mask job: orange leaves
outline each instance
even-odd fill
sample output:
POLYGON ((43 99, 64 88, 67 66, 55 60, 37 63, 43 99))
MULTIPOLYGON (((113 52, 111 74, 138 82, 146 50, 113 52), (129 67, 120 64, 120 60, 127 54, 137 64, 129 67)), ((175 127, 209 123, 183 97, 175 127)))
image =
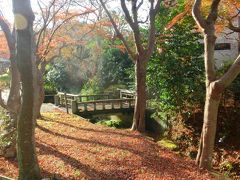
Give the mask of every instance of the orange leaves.
POLYGON ((180 13, 176 16, 167 24, 166 29, 170 29, 178 22, 183 18, 185 17, 183 16, 187 16, 186 15, 191 13, 192 5, 192 1, 188 1, 185 6, 185 7, 184 11, 180 13))
POLYGON ((115 48, 119 49, 123 52, 126 52, 126 49, 124 45, 115 45, 115 48))
POLYGON ((9 52, 8 45, 4 34, 2 33, 0 33, 0 43, 1 41, 0 46, 0 58, 3 58, 8 59, 10 55, 9 52))
MULTIPOLYGON (((235 25, 236 18, 239 16, 240 12, 240 0, 221 0, 218 10, 218 14, 219 16, 216 23, 215 28, 216 26, 216 32, 218 33, 220 33, 229 26, 229 21, 232 21, 235 25)), ((184 11, 180 13, 171 20, 167 26, 166 29, 169 29, 182 19, 184 16, 191 13, 192 8, 194 1, 192 0, 187 0, 187 2, 184 11)), ((208 17, 212 2, 212 0, 202 0, 201 8, 201 12, 202 16, 206 19, 208 17)))
MULTIPOLYGON (((176 154, 164 149, 154 142, 136 132, 132 132, 129 130, 123 130, 110 128, 90 123, 80 117, 74 116, 55 110, 55 112, 44 113, 43 118, 38 120, 38 127, 36 130, 36 136, 37 152, 40 166, 42 170, 43 177, 48 177, 52 176, 59 177, 63 179, 165 179, 215 179, 205 173, 201 173, 190 159, 184 158, 176 154)), ((15 161, 8 161, 0 157, 0 174, 7 175, 17 179, 17 167, 15 161)))

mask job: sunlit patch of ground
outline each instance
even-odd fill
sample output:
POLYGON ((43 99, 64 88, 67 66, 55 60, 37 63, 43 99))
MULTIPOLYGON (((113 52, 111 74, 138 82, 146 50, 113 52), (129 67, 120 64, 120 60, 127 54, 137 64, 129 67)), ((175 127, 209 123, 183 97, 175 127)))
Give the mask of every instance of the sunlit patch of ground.
MULTIPOLYGON (((77 116, 68 115, 62 112, 56 112, 52 113, 44 113, 42 119, 38 120, 38 126, 36 130, 36 140, 39 163, 44 177, 58 177, 74 179, 81 179, 83 176, 91 179, 199 179, 210 179, 210 175, 200 173, 195 166, 193 161, 187 159, 179 156, 167 150, 160 148, 157 144, 137 133, 126 130, 121 130, 104 127, 100 125, 92 124, 77 116)), ((17 178, 17 169, 16 162, 6 160, 0 157, 0 174, 12 177, 17 178)))

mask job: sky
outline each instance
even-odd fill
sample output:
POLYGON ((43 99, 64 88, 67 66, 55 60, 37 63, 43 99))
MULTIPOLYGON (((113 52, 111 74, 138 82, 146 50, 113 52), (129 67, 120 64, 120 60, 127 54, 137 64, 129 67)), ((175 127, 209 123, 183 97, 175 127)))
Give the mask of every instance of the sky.
MULTIPOLYGON (((5 18, 9 20, 8 21, 12 24, 13 24, 14 19, 12 11, 12 0, 0 0, 0 9, 2 12, 5 18)), ((110 7, 114 9, 119 5, 118 1, 114 0, 116 1, 111 1, 111 3, 108 3, 108 7, 110 7)), ((31 0, 32 7, 34 12, 36 12, 38 8, 37 1, 38 0, 31 0)), ((146 18, 147 11, 144 11, 147 9, 143 9, 139 11, 142 13, 139 13, 139 17, 140 19, 144 19, 145 16, 146 18), (142 16, 144 17, 141 17, 142 16)), ((146 5, 144 5, 142 6, 146 8, 146 5)))
MULTIPOLYGON (((12 10, 12 0, 0 0, 0 9, 2 12, 5 18, 8 19, 9 22, 12 23, 13 23, 13 18, 14 20, 12 10)), ((34 12, 37 8, 37 5, 36 0, 31 0, 33 10, 34 12)))

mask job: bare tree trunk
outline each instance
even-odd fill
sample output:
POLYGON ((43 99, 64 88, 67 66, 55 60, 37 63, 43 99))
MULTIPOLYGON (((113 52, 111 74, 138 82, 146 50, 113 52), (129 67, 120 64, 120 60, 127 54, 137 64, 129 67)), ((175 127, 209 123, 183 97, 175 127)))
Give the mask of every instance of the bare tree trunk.
POLYGON ((15 114, 15 117, 19 111, 21 102, 20 91, 20 75, 18 70, 16 61, 14 56, 14 58, 10 58, 11 64, 10 68, 11 72, 11 82, 9 96, 7 102, 7 106, 9 107, 9 111, 14 114, 15 114))
POLYGON ((0 19, 0 24, 1 28, 3 31, 7 41, 8 47, 10 54, 10 63, 11 79, 11 83, 10 90, 8 98, 7 103, 4 102, 1 97, 1 106, 7 110, 9 112, 10 116, 10 122, 5 122, 6 124, 4 130, 6 133, 2 136, 1 137, 7 141, 8 141, 8 145, 4 147, 1 147, 2 154, 7 158, 12 158, 16 156, 16 141, 15 136, 17 125, 17 115, 19 111, 21 102, 20 93, 20 75, 17 68, 16 58, 15 37, 15 30, 11 31, 9 26, 5 20, 4 19, 0 19))
POLYGON ((4 130, 7 131, 6 135, 7 135, 9 143, 3 150, 4 154, 3 153, 4 157, 8 158, 12 158, 16 157, 17 152, 16 147, 16 140, 15 135, 17 127, 17 119, 18 113, 20 109, 21 102, 20 91, 20 75, 18 71, 16 62, 15 57, 11 57, 10 59, 11 63, 10 70, 11 68, 11 83, 10 90, 7 102, 7 110, 9 113, 11 121, 6 127, 4 130))
MULTIPOLYGON (((216 75, 214 68, 214 62, 215 64, 214 55, 214 50, 216 38, 215 35, 215 27, 216 21, 218 17, 218 9, 220 0, 213 0, 211 6, 209 13, 206 17, 202 16, 201 8, 202 0, 195 0, 193 8, 193 16, 199 27, 203 30, 204 34, 204 39, 205 51, 204 55, 206 76, 206 99, 204 113, 204 122, 201 136, 199 149, 196 161, 200 168, 202 168, 210 170, 212 167, 212 159, 215 139, 217 123, 218 107, 219 109, 220 100, 225 88, 228 87, 239 74, 240 72, 240 54, 235 61, 224 75, 217 80, 216 75)), ((240 27, 235 27, 231 21, 235 18, 229 18, 229 28, 236 32, 240 32, 240 27)))
POLYGON ((19 110, 20 106, 20 75, 17 66, 16 58, 15 35, 15 29, 11 32, 10 28, 7 22, 2 18, 1 20, 0 18, 0 26, 4 33, 5 37, 7 41, 8 47, 10 54, 10 62, 11 78, 11 82, 10 91, 6 105, 4 105, 7 110, 10 111, 11 114, 17 114, 19 110))
POLYGON ((205 31, 207 33, 204 38, 205 46, 205 60, 206 82, 206 96, 204 112, 204 121, 202 131, 198 153, 197 157, 196 162, 199 166, 201 168, 210 170, 212 167, 212 158, 215 140, 217 122, 218 108, 220 103, 221 95, 224 89, 224 88, 216 79, 216 75, 214 67, 214 54, 215 44, 216 38, 214 32, 214 27, 212 27, 205 31))
POLYGON ((216 130, 217 124, 217 120, 218 108, 220 103, 220 99, 221 97, 218 93, 216 88, 211 85, 216 86, 216 82, 213 82, 207 89, 205 105, 204 114, 204 124, 203 124, 201 140, 202 144, 200 144, 198 153, 196 161, 200 168, 202 168, 210 170, 212 167, 212 158, 215 140, 216 130), (218 94, 218 96, 215 95, 218 94))
POLYGON ((19 180, 26 179, 33 179, 37 180, 40 179, 40 171, 38 163, 36 154, 35 141, 35 127, 36 119, 35 115, 36 99, 38 96, 38 89, 36 89, 37 74, 36 69, 36 58, 34 54, 33 26, 34 16, 31 6, 30 0, 13 0, 13 9, 15 16, 17 35, 16 45, 17 51, 17 63, 19 71, 21 76, 22 84, 22 103, 19 115, 17 126, 17 151, 18 155, 19 175, 19 180), (19 21, 18 17, 21 17, 21 24, 19 21))
POLYGON ((146 101, 146 73, 147 61, 144 60, 140 58, 138 58, 135 64, 135 68, 136 88, 136 96, 134 114, 132 128, 132 130, 136 130, 140 132, 145 132, 145 119, 146 101))
POLYGON ((36 118, 41 118, 41 107, 44 101, 45 96, 44 85, 43 74, 41 70, 37 69, 37 85, 39 90, 39 94, 36 107, 36 118))

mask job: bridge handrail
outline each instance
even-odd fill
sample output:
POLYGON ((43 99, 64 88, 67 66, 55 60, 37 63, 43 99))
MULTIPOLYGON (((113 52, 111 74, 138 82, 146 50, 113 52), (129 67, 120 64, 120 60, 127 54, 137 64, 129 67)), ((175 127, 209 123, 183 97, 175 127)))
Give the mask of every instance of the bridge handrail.
MULTIPOLYGON (((133 108, 135 99, 135 97, 133 94, 129 93, 129 96, 120 96, 120 99, 109 99, 110 95, 111 94, 106 94, 86 95, 81 95, 69 94, 61 92, 59 92, 55 97, 54 102, 55 100, 55 105, 65 106, 67 110, 67 114, 68 113, 68 109, 71 108, 73 114, 77 113, 81 110, 78 109, 82 106, 83 106, 83 111, 89 111, 87 107, 92 104, 94 108, 93 111, 97 110, 97 106, 101 105, 103 110, 105 110, 106 106, 110 104, 111 105, 111 109, 115 109, 116 104, 118 104, 120 106, 116 108, 118 109, 133 108), (96 97, 102 98, 100 97, 104 97, 107 99, 97 99, 96 97), (83 101, 83 98, 86 98, 86 101, 83 101)), ((125 94, 128 95, 128 93, 125 94)))
POLYGON ((100 103, 115 102, 121 102, 132 101, 136 100, 134 98, 130 98, 128 99, 114 99, 100 100, 89 101, 81 102, 76 102, 79 104, 83 104, 96 103, 100 103))
MULTIPOLYGON (((97 94, 83 95, 78 94, 76 95, 77 94, 72 94, 66 93, 66 97, 67 96, 68 96, 72 97, 70 96, 75 97, 89 97, 94 96, 92 97, 103 96, 110 96, 110 94, 97 94)), ((61 92, 58 92, 57 96, 58 95, 65 95, 65 93, 61 92)))

